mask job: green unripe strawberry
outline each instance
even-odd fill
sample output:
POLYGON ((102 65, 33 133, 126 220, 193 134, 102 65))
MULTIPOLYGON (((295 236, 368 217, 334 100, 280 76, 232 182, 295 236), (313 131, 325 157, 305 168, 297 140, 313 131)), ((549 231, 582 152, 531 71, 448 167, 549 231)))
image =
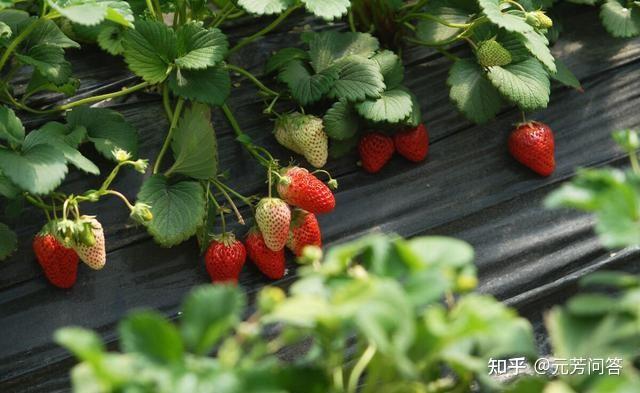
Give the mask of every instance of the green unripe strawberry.
POLYGON ((553 22, 543 11, 539 10, 537 11, 530 12, 526 14, 526 22, 530 25, 534 27, 544 29, 548 29, 553 26, 553 22))
POLYGON ((317 117, 294 112, 281 117, 276 124, 274 132, 276 138, 280 144, 297 153, 303 155, 311 165, 317 168, 323 167, 326 163, 328 156, 328 137, 324 130, 323 120, 317 117))
POLYGON ((278 119, 275 124, 274 131, 274 135, 277 141, 284 147, 298 154, 304 155, 302 151, 293 141, 290 134, 291 122, 291 118, 286 115, 278 119))
POLYGON ((512 60, 510 52, 495 40, 488 40, 480 43, 479 44, 476 50, 476 57, 479 64, 485 67, 502 66, 510 64, 512 60))

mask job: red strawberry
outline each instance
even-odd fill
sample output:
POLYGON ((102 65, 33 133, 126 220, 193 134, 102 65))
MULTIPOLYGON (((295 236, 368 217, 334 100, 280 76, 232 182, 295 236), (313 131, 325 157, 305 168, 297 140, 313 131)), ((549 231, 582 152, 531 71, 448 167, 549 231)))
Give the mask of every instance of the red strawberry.
POLYGON ((273 251, 278 251, 284 248, 288 235, 291 217, 291 213, 288 205, 282 200, 278 198, 262 198, 256 208, 255 216, 257 224, 264 237, 265 244, 273 251))
POLYGON ((540 122, 532 121, 530 122, 521 124, 510 134, 508 142, 508 148, 511 155, 518 161, 535 172, 542 176, 548 176, 552 174, 555 168, 554 149, 554 138, 553 133, 549 126, 540 122))
POLYGON ((405 131, 399 132, 394 135, 394 141, 395 147, 398 153, 410 161, 415 162, 419 162, 423 161, 428 153, 429 145, 429 139, 427 130, 424 124, 420 124, 416 127, 405 131))
POLYGON ((245 242, 246 247, 249 258, 252 260, 261 272, 271 279, 279 279, 283 277, 285 273, 285 256, 284 249, 277 251, 273 251, 268 248, 261 233, 256 228, 252 228, 248 233, 245 242))
POLYGON ((33 241, 33 248, 37 259, 50 283, 60 288, 70 288, 76 283, 79 258, 73 249, 64 247, 46 228, 36 235, 33 241))
POLYGON ((291 205, 296 206, 313 213, 326 213, 332 211, 335 207, 335 199, 333 194, 329 187, 312 174, 305 169, 296 166, 283 169, 282 174, 283 176, 279 183, 277 188, 279 194, 285 202, 291 205))
POLYGON ((300 209, 296 209, 293 214, 292 223, 287 243, 287 247, 297 256, 300 256, 304 247, 310 245, 321 247, 322 244, 321 233, 316 216, 312 213, 300 209))
POLYGON ((100 222, 93 217, 86 216, 81 218, 85 223, 86 229, 91 232, 86 237, 92 238, 92 241, 79 241, 74 244, 74 248, 81 260, 91 268, 96 270, 100 270, 105 266, 106 260, 106 253, 104 231, 100 222))
POLYGON ((362 162, 362 166, 368 173, 375 173, 381 170, 384 165, 390 160, 395 150, 392 138, 381 133, 375 132, 364 135, 360 140, 358 147, 359 154, 362 162))
POLYGON ((207 271, 213 282, 230 282, 237 283, 241 271, 246 259, 246 250, 242 242, 236 240, 234 235, 230 233, 226 233, 217 239, 213 240, 209 246, 205 255, 205 263, 207 271))

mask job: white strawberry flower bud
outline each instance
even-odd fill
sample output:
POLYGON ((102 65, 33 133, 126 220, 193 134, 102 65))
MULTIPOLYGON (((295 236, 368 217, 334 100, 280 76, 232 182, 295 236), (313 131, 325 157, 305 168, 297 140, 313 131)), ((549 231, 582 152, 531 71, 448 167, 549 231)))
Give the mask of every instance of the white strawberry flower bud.
POLYGON ((149 164, 148 160, 143 159, 139 159, 133 163, 133 166, 135 170, 139 172, 144 174, 145 173, 147 169, 149 164))
POLYGON ((130 217, 135 221, 142 224, 149 222, 153 219, 153 215, 151 211, 151 206, 145 203, 141 202, 136 202, 131 211, 130 217))
POLYGON ((130 160, 132 156, 131 155, 130 153, 122 149, 118 148, 117 148, 112 151, 112 154, 116 160, 120 163, 130 160))

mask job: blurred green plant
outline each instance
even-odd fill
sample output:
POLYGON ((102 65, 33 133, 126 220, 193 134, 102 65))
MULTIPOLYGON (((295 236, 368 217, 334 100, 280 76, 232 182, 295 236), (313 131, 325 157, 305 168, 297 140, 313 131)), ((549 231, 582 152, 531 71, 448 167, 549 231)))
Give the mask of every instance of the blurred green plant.
POLYGON ((288 296, 278 287, 264 287, 257 297, 254 308, 247 306, 247 300, 239 288, 227 286, 208 286, 196 288, 184 302, 179 323, 175 325, 155 311, 139 311, 125 318, 119 325, 121 353, 107 352, 97 333, 77 327, 63 328, 56 333, 56 341, 70 350, 81 361, 70 373, 75 392, 357 392, 468 392, 475 386, 483 391, 552 392, 546 388, 561 386, 567 392, 610 392, 608 385, 638 389, 637 374, 632 361, 638 354, 640 310, 633 302, 640 292, 640 279, 607 273, 590 279, 591 284, 616 284, 624 292, 618 301, 598 295, 599 303, 614 305, 595 310, 584 306, 589 298, 577 297, 565 308, 556 308, 549 314, 548 321, 554 350, 560 355, 625 355, 625 364, 620 377, 564 378, 552 380, 531 376, 506 385, 489 376, 487 364, 489 358, 506 358, 514 354, 532 360, 538 356, 530 324, 514 311, 490 296, 471 292, 477 283, 471 247, 462 241, 440 237, 422 237, 409 240, 375 234, 328 250, 322 264, 308 251, 298 281, 292 285, 288 296), (284 360, 286 350, 295 353, 294 360, 284 360))

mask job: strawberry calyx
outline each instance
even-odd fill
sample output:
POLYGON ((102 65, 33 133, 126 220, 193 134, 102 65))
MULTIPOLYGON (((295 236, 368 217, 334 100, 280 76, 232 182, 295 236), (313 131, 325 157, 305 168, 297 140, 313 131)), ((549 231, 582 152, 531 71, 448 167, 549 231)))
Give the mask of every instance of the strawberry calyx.
POLYGON ((223 232, 223 233, 211 236, 212 241, 217 241, 215 242, 221 243, 228 247, 232 245, 236 242, 236 237, 234 233, 232 232, 223 232))

